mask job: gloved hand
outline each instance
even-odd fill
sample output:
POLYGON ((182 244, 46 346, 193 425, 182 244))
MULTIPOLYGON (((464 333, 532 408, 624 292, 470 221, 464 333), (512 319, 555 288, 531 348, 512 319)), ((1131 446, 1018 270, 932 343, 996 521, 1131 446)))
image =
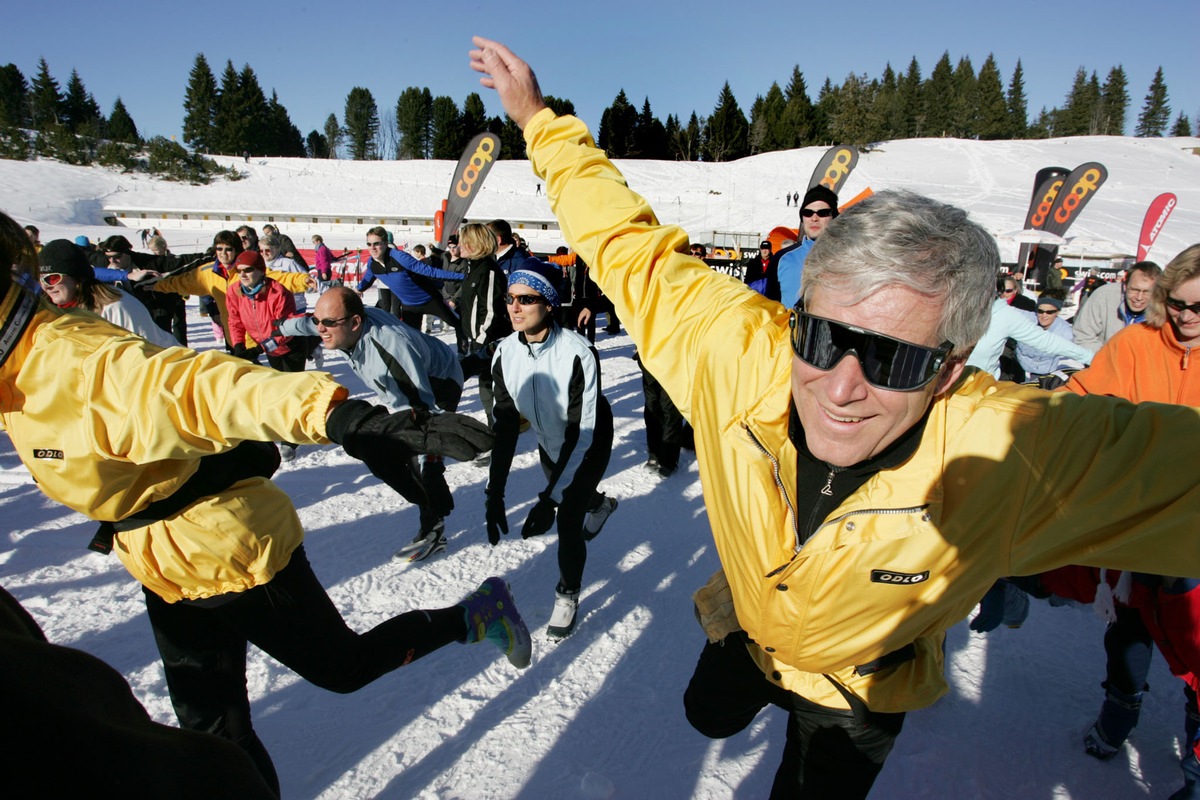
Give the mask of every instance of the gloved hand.
POLYGON ((501 534, 508 535, 508 529, 504 498, 502 494, 489 492, 486 495, 486 523, 489 543, 493 546, 497 545, 501 534))
POLYGON ((543 534, 549 530, 555 522, 557 503, 552 500, 546 492, 539 496, 539 501, 529 513, 522 529, 522 538, 529 538, 543 534))
POLYGON ((468 461, 491 449, 494 437, 488 426, 468 416, 452 413, 418 417, 411 410, 391 413, 383 406, 374 406, 362 400, 348 400, 335 407, 326 419, 326 433, 332 441, 342 445, 348 454, 370 464, 373 459, 390 460, 428 453, 447 456, 462 461, 468 461))

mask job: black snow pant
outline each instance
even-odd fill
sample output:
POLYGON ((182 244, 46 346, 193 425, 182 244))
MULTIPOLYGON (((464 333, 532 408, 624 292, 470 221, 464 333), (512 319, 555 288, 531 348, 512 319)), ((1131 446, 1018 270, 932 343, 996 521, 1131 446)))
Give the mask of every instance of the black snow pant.
POLYGON ((783 759, 777 771, 770 797, 774 800, 789 798, 839 799, 866 798, 903 725, 905 714, 868 712, 864 723, 856 720, 853 711, 819 706, 769 681, 748 652, 746 633, 739 632, 718 643, 706 643, 683 699, 688 723, 709 738, 726 738, 742 731, 767 704, 777 705, 789 714, 783 759))
MULTIPOLYGON (((557 511, 558 557, 560 576, 560 589, 573 593, 580 589, 587 555, 587 544, 584 538, 584 525, 586 514, 600 506, 605 497, 596 490, 610 461, 614 431, 612 413, 607 401, 601 395, 598 407, 592 441, 570 484, 562 492, 562 500, 557 511)), ((557 466, 547 452, 539 446, 541 466, 548 479, 557 466)))
POLYGON ((678 466, 680 452, 683 441, 683 418, 671 399, 656 378, 646 370, 639 359, 645 402, 643 415, 646 431, 648 453, 657 459, 663 467, 673 470, 678 466))
POLYGON ((456 337, 461 336, 461 320, 453 310, 448 307, 441 297, 432 297, 422 305, 404 305, 400 317, 402 321, 417 330, 421 330, 423 318, 427 314, 442 320, 448 326, 455 331, 456 337))
POLYGON ((279 782, 269 755, 253 729, 246 683, 246 645, 252 643, 311 683, 337 693, 351 693, 384 675, 452 642, 466 639, 466 622, 462 607, 403 613, 360 635, 349 628, 317 579, 301 546, 294 551, 288 564, 267 583, 243 592, 199 601, 168 603, 144 587, 147 610, 164 667, 169 693, 181 728, 218 735, 234 741, 248 753, 269 784, 279 793, 279 782))

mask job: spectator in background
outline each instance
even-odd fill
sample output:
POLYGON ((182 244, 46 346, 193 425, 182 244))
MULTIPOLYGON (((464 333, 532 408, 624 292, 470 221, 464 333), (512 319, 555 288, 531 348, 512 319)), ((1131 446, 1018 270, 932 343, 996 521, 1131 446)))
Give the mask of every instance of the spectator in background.
POLYGON ((235 229, 242 243, 243 250, 253 252, 257 252, 259 248, 257 231, 253 226, 243 225, 235 229))
POLYGON ((1001 297, 1011 306, 1016 309, 1032 313, 1036 310, 1036 301, 1024 293, 1022 280, 1015 275, 1006 275, 1001 278, 1001 284, 997 287, 1001 297))
POLYGON ((478 375, 480 400, 490 427, 494 423, 493 413, 494 401, 491 368, 492 358, 499 341, 512 333, 512 328, 504 301, 507 285, 506 277, 494 258, 496 243, 495 235, 483 224, 471 223, 462 227, 459 233, 460 253, 467 265, 467 272, 452 300, 459 314, 466 350, 461 362, 465 378, 478 375))
POLYGON ((1123 282, 1110 283, 1095 289, 1073 320, 1076 342, 1094 353, 1118 332, 1127 326, 1144 320, 1154 287, 1163 270, 1154 262, 1141 261, 1132 265, 1123 282))
POLYGON ((410 254, 390 246, 387 231, 379 226, 368 229, 366 240, 371 260, 356 290, 361 293, 371 286, 377 279, 389 289, 399 303, 400 309, 399 319, 420 331, 423 315, 435 315, 453 329, 459 329, 459 317, 441 298, 441 285, 438 281, 459 281, 464 277, 457 273, 437 269, 421 262, 410 254))
POLYGON ((704 260, 707 258, 707 254, 706 247, 701 244, 691 243, 689 251, 692 257, 704 260))
POLYGON ((156 235, 149 240, 149 248, 152 254, 158 256, 166 256, 170 255, 169 248, 165 238, 160 235, 156 235))
POLYGON ((308 269, 309 265, 303 255, 290 237, 280 232, 278 228, 272 224, 264 224, 262 230, 264 238, 274 235, 278 237, 279 242, 278 253, 287 257, 299 264, 303 268, 308 269))
POLYGON ((315 248, 314 261, 317 283, 317 292, 319 296, 331 287, 333 279, 332 265, 335 259, 332 252, 324 243, 323 238, 319 235, 313 235, 311 241, 315 248))
POLYGON ((801 278, 806 258, 814 243, 818 239, 830 222, 838 217, 838 196, 825 185, 818 184, 807 191, 799 210, 800 220, 800 240, 775 254, 767 271, 765 296, 781 302, 786 306, 792 306, 799 297, 801 278))
POLYGON ((134 297, 115 287, 97 281, 93 270, 81 248, 69 241, 60 238, 45 245, 38 254, 40 269, 40 283, 47 297, 60 308, 81 308, 100 315, 114 325, 139 336, 160 347, 171 347, 179 344, 168 332, 156 325, 145 307, 134 297))
POLYGON ((1001 378, 1001 359, 1006 343, 1011 339, 1043 352, 1076 360, 1085 365, 1090 363, 1093 355, 1090 351, 1040 328, 1027 314, 1010 306, 1008 299, 1017 290, 1012 285, 1013 279, 1007 276, 996 280, 996 297, 991 306, 989 324, 966 360, 966 364, 987 372, 997 378, 1001 378))
POLYGON ((766 294, 767 278, 772 260, 773 248, 770 240, 763 240, 760 244, 760 249, 758 254, 747 259, 743 262, 744 272, 743 282, 752 289, 760 294, 766 294))
POLYGON ((40 250, 42 246, 40 239, 40 230, 35 226, 31 225, 27 225, 23 227, 25 233, 36 250, 40 250))
POLYGON ((124 281, 129 290, 146 308, 158 326, 173 335, 179 344, 187 345, 187 328, 184 298, 177 294, 155 293, 130 278, 130 271, 140 269, 163 273, 170 272, 189 262, 184 262, 171 256, 157 256, 133 252, 131 243, 123 235, 115 234, 106 239, 98 248, 97 253, 107 266, 97 268, 95 273, 98 280, 107 283, 115 283, 124 281))
MULTIPOLYGON (((1073 328, 1067 321, 1062 319, 1060 313, 1063 307, 1063 299, 1050 292, 1045 292, 1037 300, 1035 315, 1035 320, 1040 328, 1067 341, 1074 342, 1073 328)), ((1039 350, 1025 343, 1018 343, 1016 350, 1016 358, 1025 375, 1025 380, 1030 381, 1060 369, 1064 364, 1061 356, 1039 350)))

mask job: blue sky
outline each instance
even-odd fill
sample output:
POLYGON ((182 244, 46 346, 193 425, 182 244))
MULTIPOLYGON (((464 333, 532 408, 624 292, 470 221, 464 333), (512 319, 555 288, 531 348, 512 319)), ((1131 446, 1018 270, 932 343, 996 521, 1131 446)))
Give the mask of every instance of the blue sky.
POLYGON ((798 63, 814 100, 826 76, 838 84, 851 72, 878 78, 887 63, 902 72, 915 54, 926 78, 945 50, 954 64, 966 54, 977 71, 989 53, 994 53, 1006 86, 1018 58, 1022 61, 1031 118, 1042 108, 1062 104, 1080 65, 1103 80, 1112 66, 1122 63, 1129 81, 1127 132, 1131 132, 1156 67, 1163 66, 1173 117, 1182 111, 1195 122, 1200 112, 1200 50, 1192 41, 1200 25, 1198 0, 1150 0, 1136 3, 1107 0, 1010 0, 1000 3, 934 2, 746 3, 699 0, 686 5, 609 0, 597 3, 539 0, 519 3, 439 2, 231 2, 219 0, 182 4, 129 0, 116 6, 47 0, 14 4, 6 10, 5 46, 0 63, 13 62, 31 80, 43 55, 61 86, 75 67, 107 115, 119 94, 143 134, 180 135, 186 82, 196 54, 203 51, 218 78, 227 59, 252 65, 267 96, 274 87, 302 134, 321 126, 331 111, 341 120, 346 95, 355 85, 370 88, 382 110, 393 107, 402 89, 416 85, 461 102, 470 92, 480 90, 490 114, 502 113, 495 96, 480 88, 466 61, 472 33, 504 41, 536 68, 544 91, 573 101, 580 116, 595 129, 602 111, 622 88, 637 107, 648 96, 656 116, 710 114, 726 79, 744 112, 775 80, 784 86, 798 63))

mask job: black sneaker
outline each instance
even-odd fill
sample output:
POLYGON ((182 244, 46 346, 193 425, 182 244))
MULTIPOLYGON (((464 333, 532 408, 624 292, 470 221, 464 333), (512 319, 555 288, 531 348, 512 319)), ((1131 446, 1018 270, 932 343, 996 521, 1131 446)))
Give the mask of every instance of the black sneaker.
POLYGON ((599 534, 611 514, 618 506, 618 502, 614 497, 604 496, 599 506, 595 509, 587 513, 585 517, 583 534, 585 541, 591 541, 599 534))

